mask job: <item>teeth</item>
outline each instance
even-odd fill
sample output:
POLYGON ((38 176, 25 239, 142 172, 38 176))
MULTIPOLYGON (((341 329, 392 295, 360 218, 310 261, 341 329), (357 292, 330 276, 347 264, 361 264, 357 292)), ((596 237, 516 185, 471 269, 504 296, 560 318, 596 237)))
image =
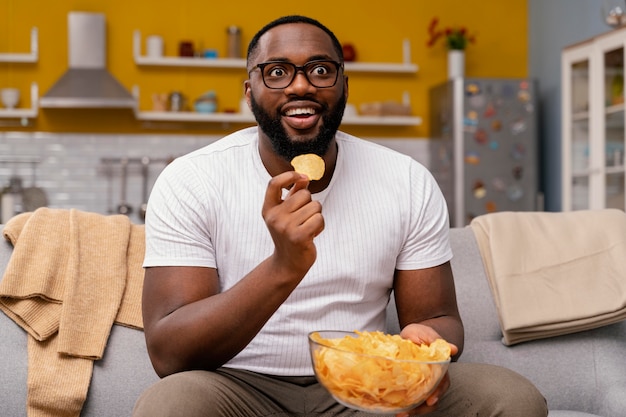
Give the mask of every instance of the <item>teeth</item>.
POLYGON ((288 116, 303 115, 310 114, 314 114, 315 112, 313 108, 294 108, 296 109, 291 109, 286 112, 287 117, 288 116))

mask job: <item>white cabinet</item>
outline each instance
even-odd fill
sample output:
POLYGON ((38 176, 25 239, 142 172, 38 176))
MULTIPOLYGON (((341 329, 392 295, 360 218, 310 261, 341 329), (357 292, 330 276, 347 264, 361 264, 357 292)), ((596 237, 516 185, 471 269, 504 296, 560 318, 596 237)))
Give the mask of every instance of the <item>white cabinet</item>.
POLYGON ((626 205, 625 164, 624 156, 626 131, 624 97, 624 62, 626 47, 626 28, 618 29, 564 49, 561 56, 562 86, 562 211, 589 209, 616 208, 624 210, 626 205))
MULTIPOLYGON (((142 34, 138 30, 133 33, 133 52, 135 64, 139 66, 174 67, 196 67, 232 69, 241 71, 246 69, 246 58, 194 58, 169 56, 157 57, 150 57, 142 54, 142 34)), ((215 122, 222 123, 255 123, 252 115, 236 113, 214 113, 208 114, 193 112, 144 111, 136 108, 136 118, 145 121, 215 122)), ((403 59, 402 63, 375 63, 349 62, 345 64, 346 71, 353 72, 386 73, 391 74, 415 74, 418 70, 418 66, 410 61, 410 42, 406 39, 402 45, 403 59)), ((343 120, 343 125, 377 125, 400 126, 416 126, 421 124, 421 118, 414 116, 346 116, 343 120)), ((134 86, 133 92, 139 103, 139 86, 134 86)), ((404 92, 403 101, 406 105, 409 98, 408 93, 404 92)))
MULTIPOLYGON (((27 125, 27 119, 36 118, 38 114, 38 85, 35 83, 31 83, 30 94, 31 108, 23 108, 7 109, 0 107, 0 118, 20 119, 22 125, 27 125)), ((0 63, 36 63, 38 60, 38 29, 34 26, 31 30, 30 45, 30 52, 20 53, 0 53, 0 63)))

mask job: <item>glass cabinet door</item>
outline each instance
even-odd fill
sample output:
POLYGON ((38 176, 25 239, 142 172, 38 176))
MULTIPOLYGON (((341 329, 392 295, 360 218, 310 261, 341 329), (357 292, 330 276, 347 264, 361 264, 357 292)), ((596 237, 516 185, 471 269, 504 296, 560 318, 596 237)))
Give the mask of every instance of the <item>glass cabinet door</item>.
POLYGON ((625 133, 624 112, 624 47, 604 51, 604 124, 604 207, 611 208, 625 209, 625 205, 624 142, 625 133))
POLYGON ((626 44, 626 28, 619 28, 580 43, 564 48, 561 56, 562 96, 562 207, 564 211, 570 210, 611 208, 626 210, 626 170, 625 166, 626 118, 624 79, 626 44))
POLYGON ((571 63, 569 70, 571 74, 570 81, 571 101, 569 105, 571 123, 563 129, 570 129, 569 134, 570 140, 569 155, 563 155, 569 159, 563 162, 570 165, 569 174, 570 187, 569 201, 563 203, 573 210, 588 209, 589 205, 590 148, 590 88, 589 83, 590 65, 589 58, 571 63))

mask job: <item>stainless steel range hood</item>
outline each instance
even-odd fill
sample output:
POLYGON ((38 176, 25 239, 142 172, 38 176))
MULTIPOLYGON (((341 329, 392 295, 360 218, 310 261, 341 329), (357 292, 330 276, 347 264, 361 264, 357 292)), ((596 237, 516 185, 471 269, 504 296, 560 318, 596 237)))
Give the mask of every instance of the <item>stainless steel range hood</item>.
POLYGON ((136 101, 132 94, 109 73, 106 68, 106 31, 104 14, 84 12, 69 12, 68 17, 68 43, 69 69, 48 91, 39 101, 40 107, 47 108, 135 108, 136 101))

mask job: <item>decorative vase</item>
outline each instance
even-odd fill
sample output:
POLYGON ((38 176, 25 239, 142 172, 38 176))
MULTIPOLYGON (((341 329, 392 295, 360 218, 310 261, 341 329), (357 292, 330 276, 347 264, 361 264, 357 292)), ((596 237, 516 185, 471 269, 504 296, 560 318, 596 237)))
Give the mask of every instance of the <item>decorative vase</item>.
POLYGON ((448 50, 448 79, 460 78, 464 77, 465 67, 465 55, 463 50, 448 50))

